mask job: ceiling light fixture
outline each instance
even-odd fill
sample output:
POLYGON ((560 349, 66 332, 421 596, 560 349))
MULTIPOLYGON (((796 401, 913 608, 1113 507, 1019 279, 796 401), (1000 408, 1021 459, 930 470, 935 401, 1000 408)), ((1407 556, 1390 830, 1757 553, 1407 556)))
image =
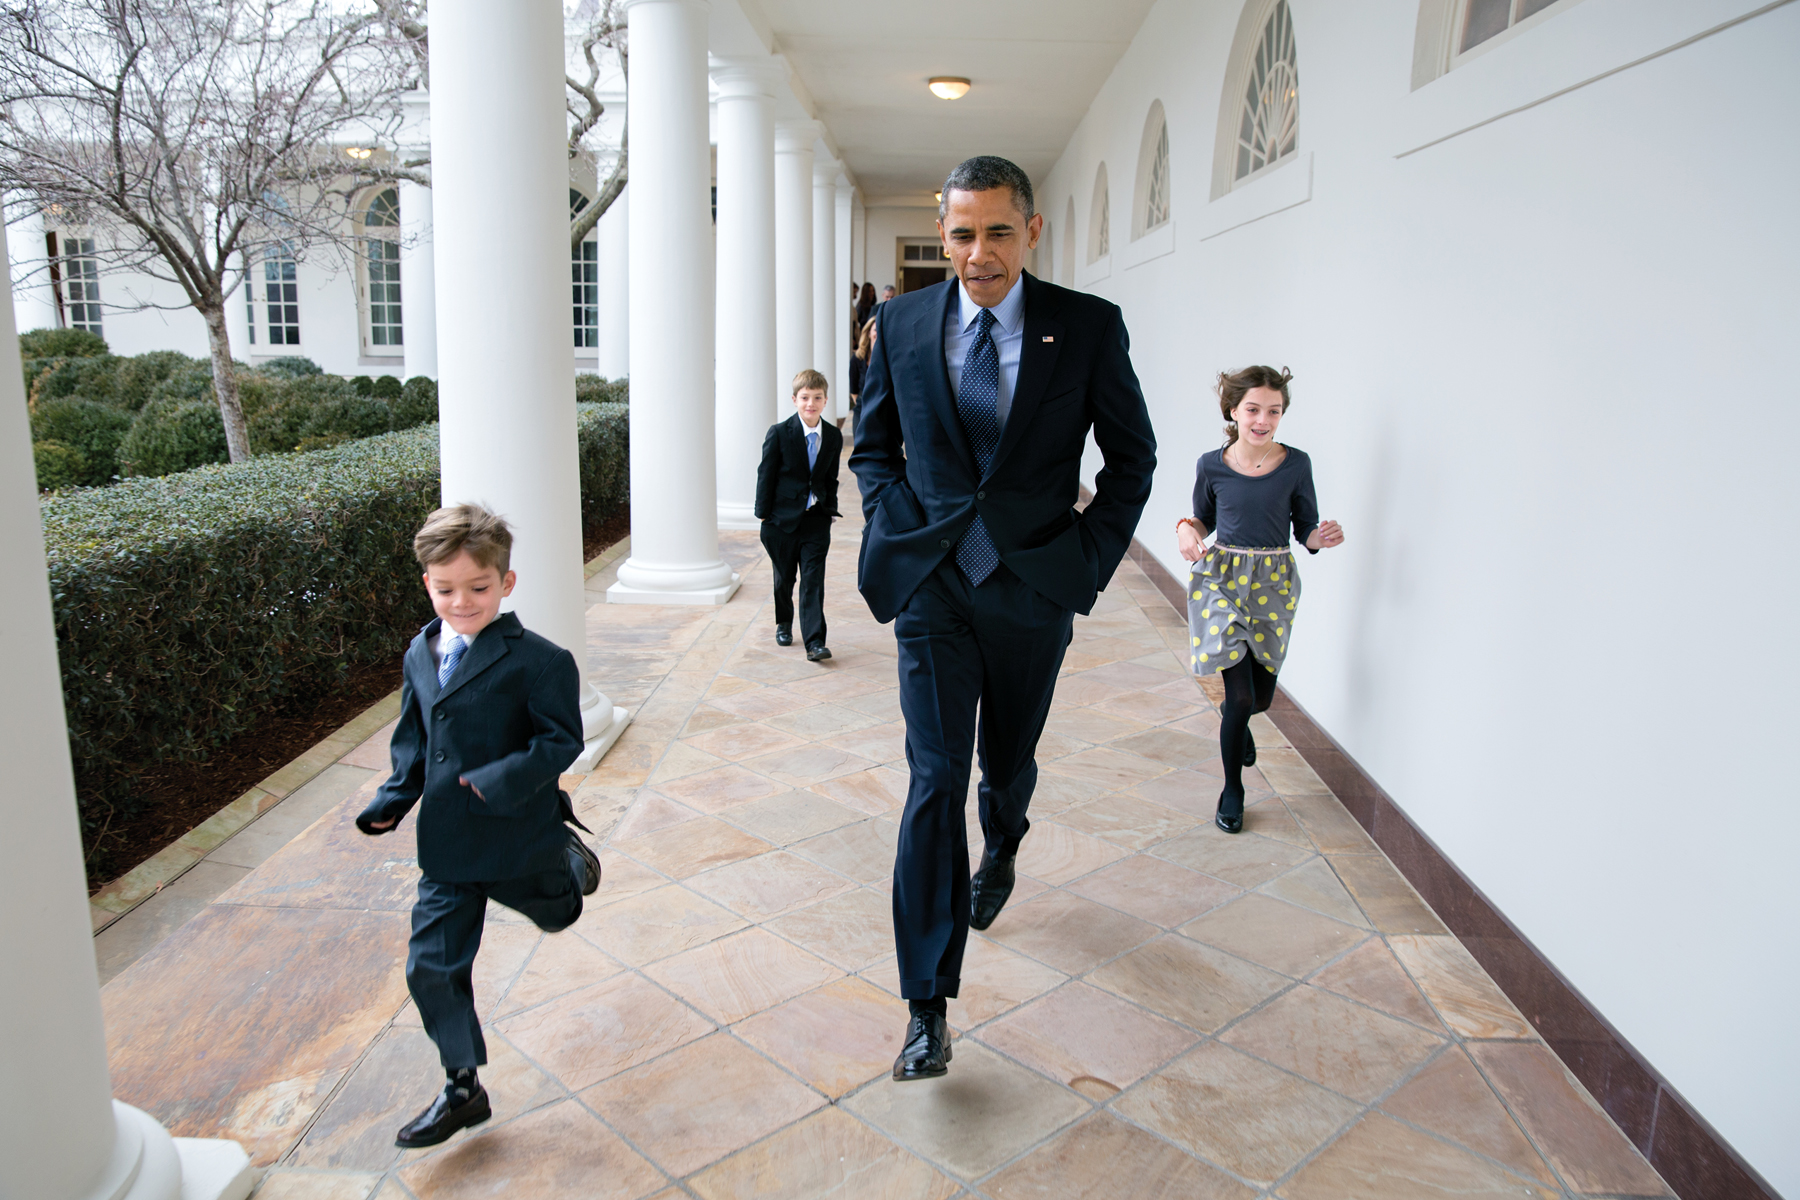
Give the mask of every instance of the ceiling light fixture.
POLYGON ((347 147, 345 150, 346 155, 352 158, 360 161, 369 159, 374 153, 373 148, 363 147, 347 147))
POLYGON ((939 98, 949 100, 959 99, 968 93, 971 85, 969 79, 962 77, 932 77, 928 84, 930 91, 939 98))

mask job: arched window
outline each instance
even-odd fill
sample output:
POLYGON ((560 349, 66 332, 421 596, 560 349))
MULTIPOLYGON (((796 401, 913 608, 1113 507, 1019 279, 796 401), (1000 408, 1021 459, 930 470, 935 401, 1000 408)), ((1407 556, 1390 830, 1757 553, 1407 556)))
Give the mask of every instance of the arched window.
POLYGON ((1061 273, 1060 281, 1064 286, 1073 287, 1075 283, 1075 206, 1072 194, 1067 198, 1063 226, 1063 243, 1058 263, 1061 273))
POLYGON ((1291 160, 1297 150, 1298 106, 1297 61, 1292 17, 1287 0, 1250 0, 1240 21, 1221 103, 1221 120, 1215 162, 1213 199, 1291 160))
POLYGON ((1103 161, 1097 170, 1091 204, 1087 262, 1091 264, 1110 255, 1110 203, 1106 167, 1103 161))
POLYGON ((1458 65, 1463 58, 1492 48, 1526 27, 1533 26, 1570 7, 1581 0, 1420 0, 1415 42, 1412 86, 1415 90, 1458 65))
MULTIPOLYGON (((590 233, 571 254, 572 281, 573 346, 577 348, 598 348, 598 248, 597 235, 590 233)), ((576 216, 589 205, 588 198, 572 186, 569 190, 570 216, 576 216)))
POLYGON ((1167 224, 1170 218, 1170 155, 1167 122, 1162 104, 1159 99, 1151 104, 1140 145, 1132 223, 1132 240, 1137 240, 1146 233, 1167 224))
POLYGON ((372 353, 382 353, 382 348, 399 347, 403 345, 399 243, 400 222, 397 190, 389 188, 377 193, 363 213, 366 311, 365 344, 372 353))

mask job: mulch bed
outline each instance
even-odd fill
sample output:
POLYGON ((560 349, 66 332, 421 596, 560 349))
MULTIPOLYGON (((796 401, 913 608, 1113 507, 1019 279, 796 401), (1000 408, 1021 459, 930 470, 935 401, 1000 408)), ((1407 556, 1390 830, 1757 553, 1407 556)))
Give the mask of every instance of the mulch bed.
MULTIPOLYGON (((403 654, 389 659, 353 667, 343 686, 326 693, 291 697, 261 716, 254 728, 215 750, 205 762, 150 765, 138 773, 135 796, 144 803, 137 816, 110 821, 100 828, 83 830, 90 895, 172 843, 399 686, 403 654)), ((589 560, 629 534, 629 507, 584 530, 584 561, 589 560)))

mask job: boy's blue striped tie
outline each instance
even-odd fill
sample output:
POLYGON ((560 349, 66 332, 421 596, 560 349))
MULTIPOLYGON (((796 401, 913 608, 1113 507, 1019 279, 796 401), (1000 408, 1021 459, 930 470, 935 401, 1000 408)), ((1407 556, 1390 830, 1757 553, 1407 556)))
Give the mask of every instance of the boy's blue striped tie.
POLYGON ((440 688, 446 685, 465 651, 468 643, 459 635, 452 633, 449 638, 438 673, 438 680, 440 688))

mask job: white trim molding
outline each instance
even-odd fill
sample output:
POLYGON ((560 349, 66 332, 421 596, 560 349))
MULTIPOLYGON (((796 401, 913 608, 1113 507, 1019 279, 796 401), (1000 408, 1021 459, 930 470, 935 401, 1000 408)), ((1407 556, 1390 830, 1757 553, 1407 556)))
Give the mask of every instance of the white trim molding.
POLYGON ((1289 159, 1277 169, 1244 184, 1208 204, 1199 214, 1199 231, 1195 240, 1204 241, 1309 201, 1313 193, 1313 151, 1304 151, 1289 159))
POLYGON ((1175 223, 1172 218, 1120 248, 1117 254, 1122 270, 1129 270, 1151 260, 1171 254, 1175 248, 1175 223))
POLYGON ((1089 263, 1078 265, 1076 271, 1076 285, 1078 289, 1086 289, 1092 285, 1108 278, 1111 274, 1112 258, 1110 254, 1089 263))

